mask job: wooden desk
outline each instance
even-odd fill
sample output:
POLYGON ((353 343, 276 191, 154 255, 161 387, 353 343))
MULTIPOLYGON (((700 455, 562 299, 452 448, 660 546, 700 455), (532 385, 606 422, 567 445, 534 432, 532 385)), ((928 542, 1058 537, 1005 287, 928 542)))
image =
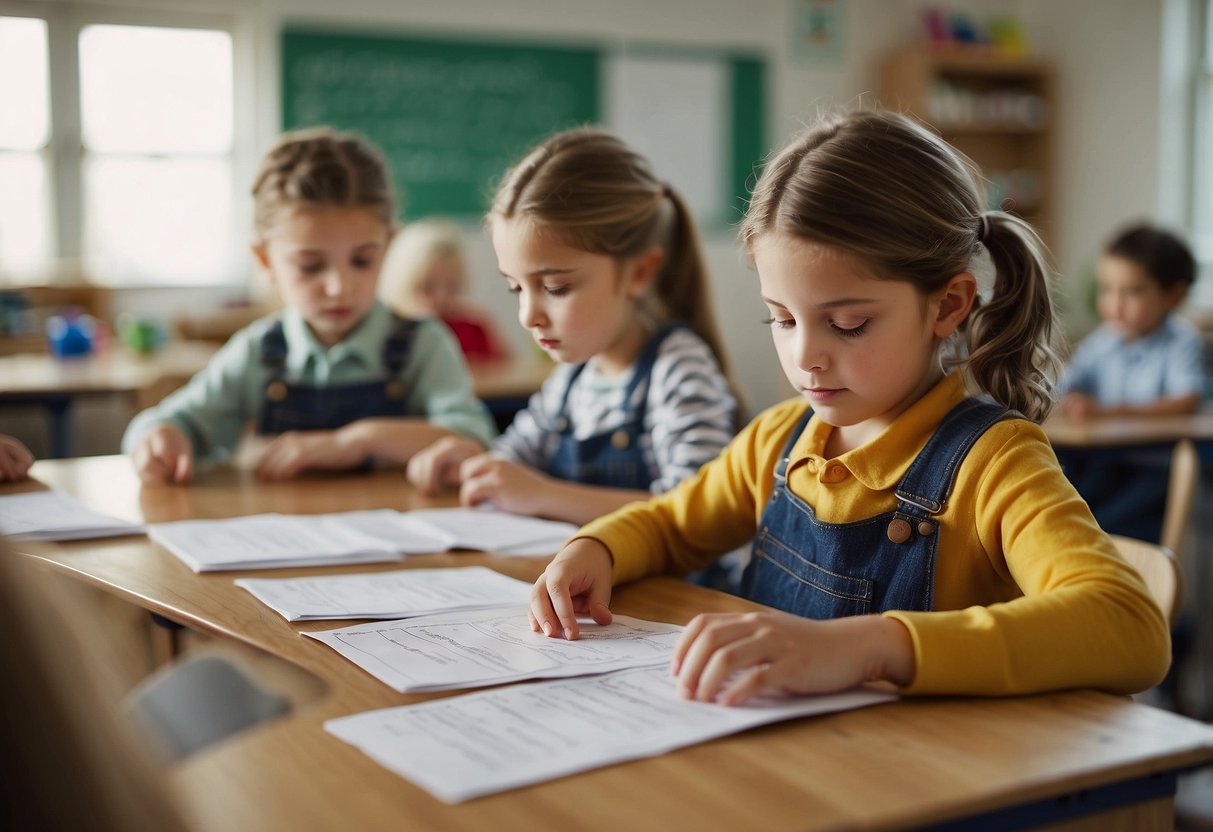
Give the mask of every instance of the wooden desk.
MULTIPOLYGON (((172 341, 153 354, 141 355, 118 345, 101 354, 59 360, 46 353, 0 355, 0 404, 36 404, 46 408, 51 417, 51 458, 64 458, 71 455, 72 405, 78 397, 115 395, 128 396, 133 412, 149 407, 180 386, 204 367, 221 345, 203 341, 172 341)), ((499 422, 508 423, 514 412, 524 407, 530 395, 537 391, 554 365, 541 356, 529 356, 472 364, 473 392, 487 404, 499 422)))
POLYGON ((201 342, 170 342, 151 355, 138 354, 122 346, 115 346, 103 353, 78 357, 59 359, 47 353, 31 353, 0 356, 0 404, 37 404, 46 408, 51 416, 51 456, 58 459, 71 454, 71 406, 78 397, 116 395, 128 397, 133 411, 149 406, 186 381, 206 365, 217 349, 217 345, 201 342))
MULTIPOLYGON (((326 718, 430 698, 396 693, 319 643, 300 638, 299 631, 332 627, 331 621, 290 624, 231 583, 236 573, 196 574, 143 537, 64 544, 20 544, 20 550, 50 566, 195 628, 238 640, 290 661, 314 676, 324 693, 289 715, 205 750, 174 769, 173 778, 196 829, 226 830, 434 829, 453 830, 777 830, 893 830, 947 823, 946 828, 1009 828, 1079 817, 1070 829, 1170 830, 1175 771, 1213 761, 1213 728, 1118 697, 1087 691, 1004 699, 919 699, 775 725, 639 761, 620 764, 450 807, 323 732, 326 718)), ((146 522, 270 511, 308 512, 437 504, 409 491, 399 470, 262 485, 231 469, 204 472, 193 487, 139 487, 125 459, 103 458, 37 462, 33 475, 101 510, 146 522)), ((686 622, 695 612, 752 608, 741 600, 669 579, 651 579, 616 590, 613 610, 650 619, 686 622)), ((483 563, 523 579, 538 574, 544 559, 502 559, 477 552, 411 557, 404 567, 483 563)), ((261 571, 279 576, 355 570, 332 568, 261 571)), ((38 486, 26 484, 0 487, 0 494, 38 486)), ((356 567, 357 572, 401 566, 356 567)))
POLYGON ((1202 412, 1188 416, 1114 417, 1094 419, 1081 422, 1069 421, 1056 414, 1045 421, 1042 426, 1051 443, 1059 447, 1113 447, 1156 444, 1172 444, 1186 438, 1198 442, 1213 441, 1213 413, 1202 412))

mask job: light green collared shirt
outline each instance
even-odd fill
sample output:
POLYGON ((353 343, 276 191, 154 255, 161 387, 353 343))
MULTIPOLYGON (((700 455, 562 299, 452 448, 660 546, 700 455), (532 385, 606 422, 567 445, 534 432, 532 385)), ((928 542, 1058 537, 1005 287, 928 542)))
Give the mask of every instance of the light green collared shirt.
MULTIPOLYGON (((123 452, 130 454, 146 434, 159 423, 172 422, 190 438, 199 461, 220 462, 230 457, 248 425, 260 421, 270 374, 262 359, 262 338, 277 319, 277 315, 260 319, 236 333, 189 383, 155 406, 138 414, 126 429, 122 443, 123 452)), ((399 376, 409 394, 401 415, 421 418, 487 445, 496 432, 488 410, 473 394, 470 376, 456 340, 439 320, 424 320, 417 327, 407 362, 399 376)), ((328 349, 318 342, 298 311, 288 308, 281 313, 287 349, 286 375, 292 382, 320 386, 357 383, 382 377, 384 345, 393 330, 395 316, 378 301, 364 319, 345 339, 328 349)))

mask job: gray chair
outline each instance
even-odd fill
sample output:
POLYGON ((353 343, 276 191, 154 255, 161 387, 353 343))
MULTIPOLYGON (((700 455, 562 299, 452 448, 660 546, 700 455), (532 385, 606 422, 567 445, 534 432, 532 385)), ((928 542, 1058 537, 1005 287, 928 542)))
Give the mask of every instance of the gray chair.
POLYGON ((159 670, 134 689, 128 697, 127 706, 137 724, 144 728, 150 739, 170 760, 180 759, 232 734, 286 713, 291 707, 285 698, 261 688, 231 660, 215 655, 203 655, 159 670))

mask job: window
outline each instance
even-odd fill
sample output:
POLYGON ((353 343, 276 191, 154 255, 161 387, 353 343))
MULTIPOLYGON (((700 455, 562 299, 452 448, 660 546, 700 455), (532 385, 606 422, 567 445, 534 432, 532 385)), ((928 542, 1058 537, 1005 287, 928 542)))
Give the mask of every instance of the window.
POLYGON ((1213 275, 1213 155, 1208 151, 1213 145, 1213 0, 1204 0, 1198 21, 1201 34, 1196 51, 1197 70, 1195 81, 1195 126, 1192 159, 1194 171, 1191 180, 1190 208, 1191 212, 1190 225, 1194 252, 1201 264, 1206 290, 1213 275))
POLYGON ((235 146, 233 44, 230 30, 79 19, 69 12, 59 17, 0 17, 0 77, 32 78, 32 84, 4 85, 0 107, 13 115, 11 123, 0 114, 0 272, 29 282, 65 271, 108 286, 222 285, 244 277, 247 267, 233 199, 235 146), (47 60, 68 53, 71 60, 47 60))
POLYGON ((47 27, 44 20, 0 17, 0 78, 22 78, 26 83, 0 85, 0 278, 33 273, 52 259, 55 247, 51 209, 49 140, 50 136, 48 49, 47 27))

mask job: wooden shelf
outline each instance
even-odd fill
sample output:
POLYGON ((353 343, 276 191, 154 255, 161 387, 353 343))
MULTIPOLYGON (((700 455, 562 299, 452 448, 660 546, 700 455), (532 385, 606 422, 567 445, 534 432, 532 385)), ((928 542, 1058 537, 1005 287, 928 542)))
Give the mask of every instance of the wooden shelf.
POLYGON ((989 208, 1005 208, 1028 219, 1047 240, 1052 236, 1052 151, 1056 116, 1050 67, 1038 61, 1016 59, 992 51, 969 48, 937 49, 919 44, 892 54, 882 69, 882 105, 905 112, 932 126, 944 138, 972 159, 980 167, 987 184, 989 208))

